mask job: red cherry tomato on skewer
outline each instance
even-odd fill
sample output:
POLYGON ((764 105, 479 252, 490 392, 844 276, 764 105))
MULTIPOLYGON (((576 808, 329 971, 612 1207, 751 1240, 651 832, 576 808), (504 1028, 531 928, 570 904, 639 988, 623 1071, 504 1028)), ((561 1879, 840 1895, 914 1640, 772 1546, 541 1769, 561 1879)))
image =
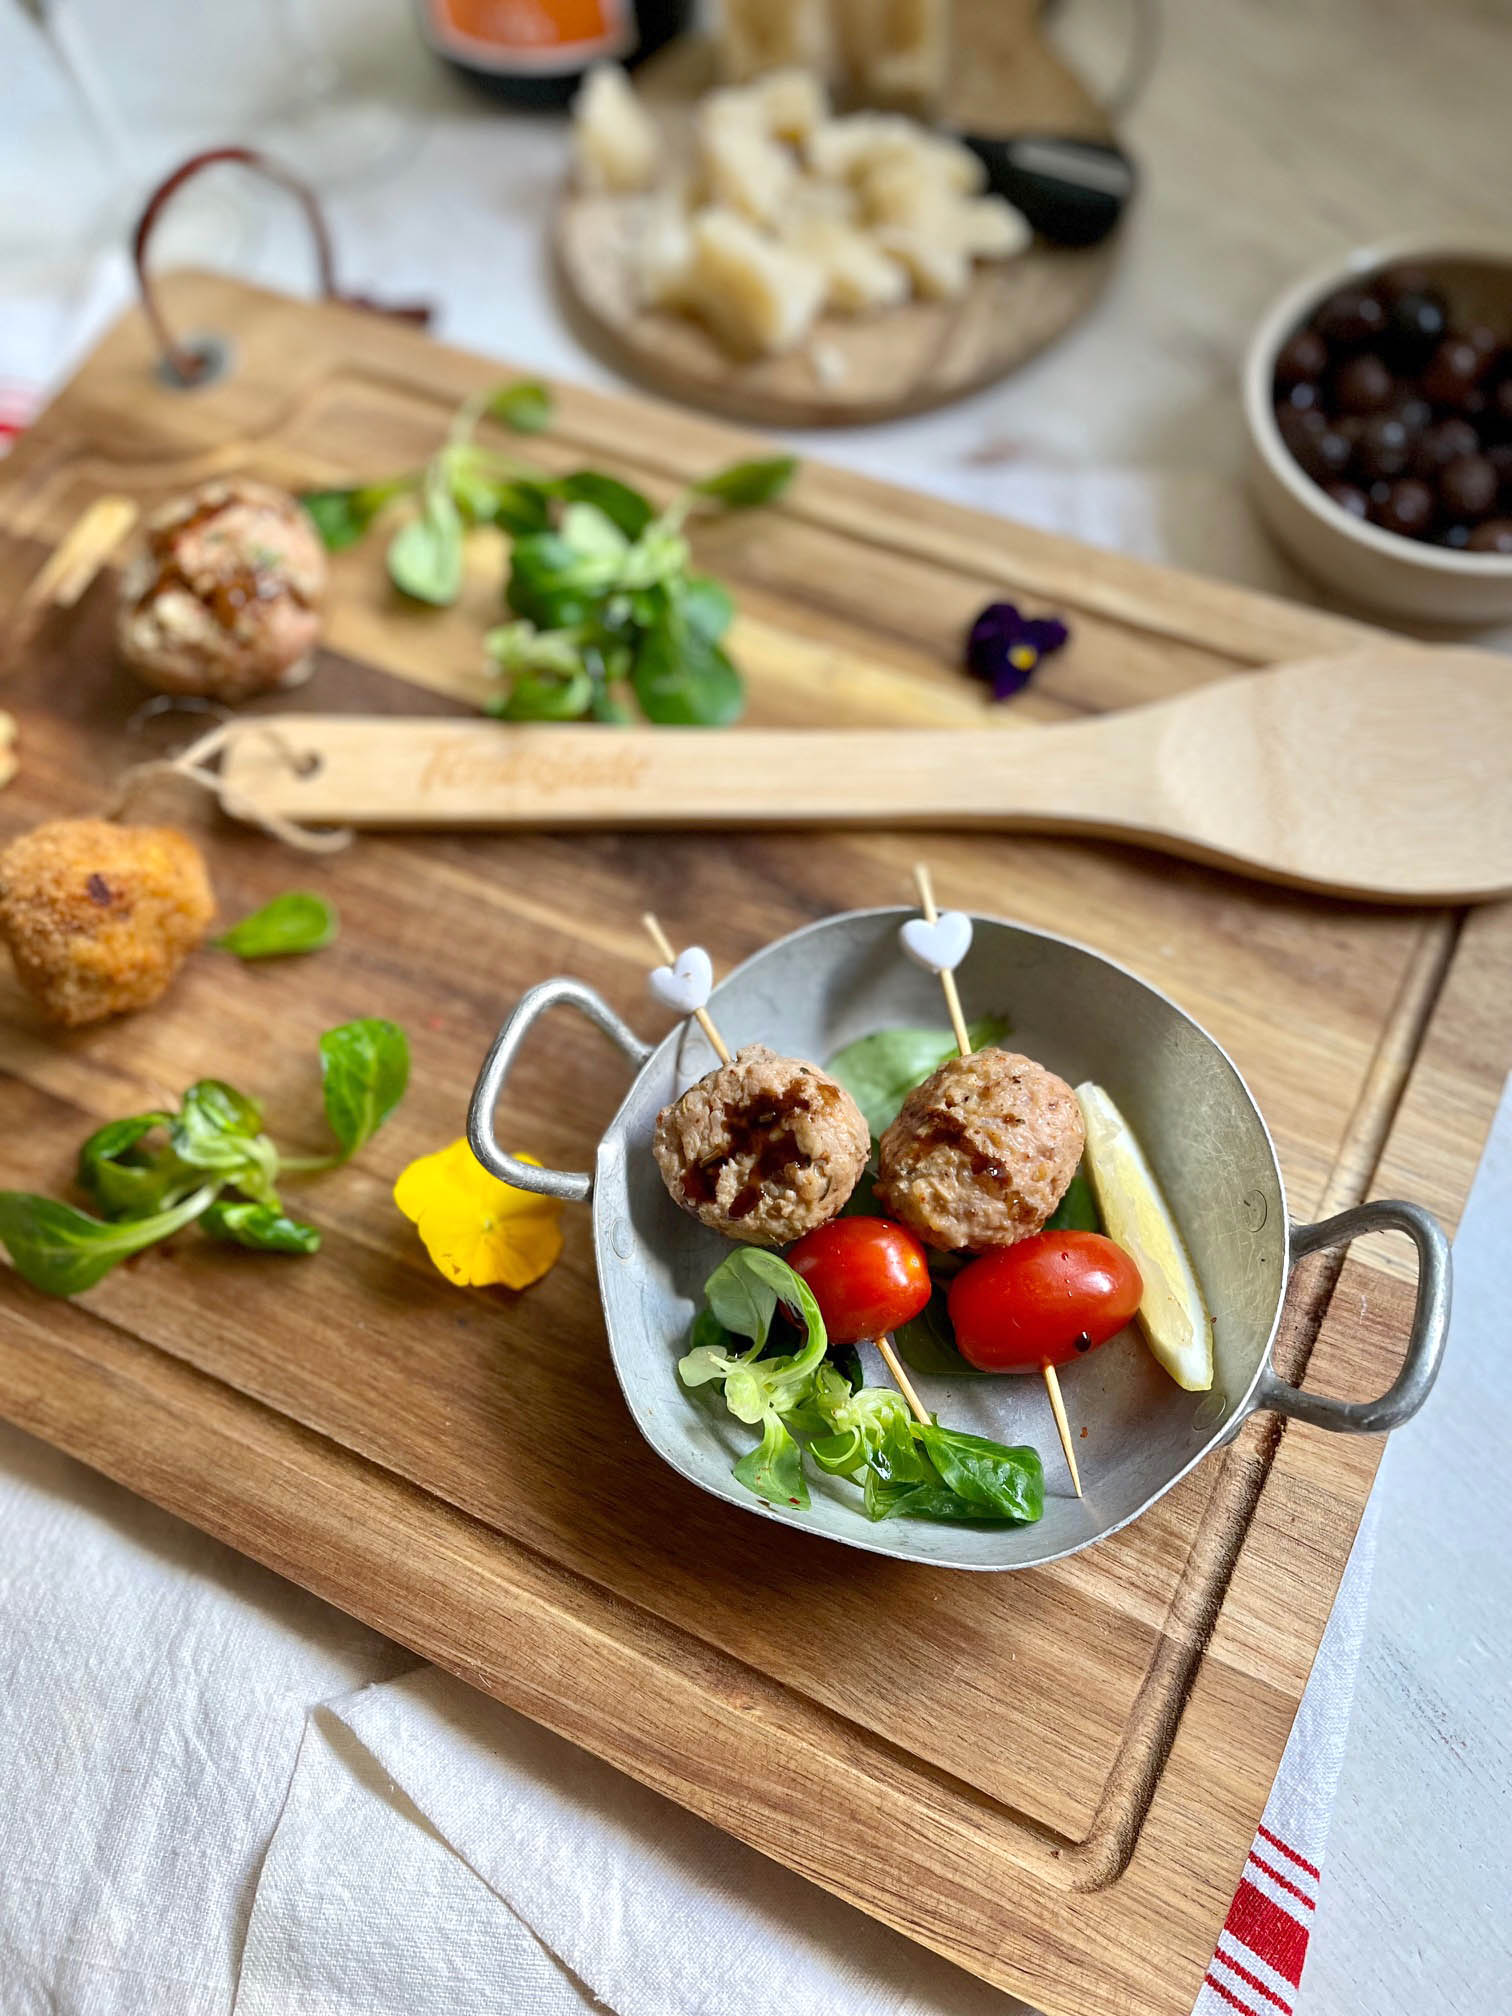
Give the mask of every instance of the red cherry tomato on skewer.
POLYGON ((949 1290, 949 1312, 958 1349, 971 1365, 984 1372, 1029 1374, 1070 1361, 1110 1339, 1132 1319, 1140 1303, 1143 1286, 1139 1270, 1123 1249, 1099 1233, 1048 1230, 978 1258, 959 1274, 949 1290))
POLYGON ((932 1286, 923 1245, 902 1226, 880 1218, 841 1217, 815 1228, 800 1239, 787 1256, 788 1262, 807 1283, 817 1300, 832 1343, 853 1343, 875 1339, 916 1316, 930 1300, 932 1286))

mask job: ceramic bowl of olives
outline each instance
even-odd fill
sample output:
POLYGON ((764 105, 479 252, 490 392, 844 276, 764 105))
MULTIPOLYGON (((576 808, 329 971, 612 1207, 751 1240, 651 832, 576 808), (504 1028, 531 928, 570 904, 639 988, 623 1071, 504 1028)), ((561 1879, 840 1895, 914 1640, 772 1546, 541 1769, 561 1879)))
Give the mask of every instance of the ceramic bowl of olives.
POLYGON ((1512 247, 1427 248, 1411 244, 1365 250, 1308 277, 1279 300, 1255 332, 1244 367, 1243 390, 1256 499, 1274 534, 1304 570, 1351 602, 1396 616, 1436 624, 1482 624, 1512 617, 1512 247))

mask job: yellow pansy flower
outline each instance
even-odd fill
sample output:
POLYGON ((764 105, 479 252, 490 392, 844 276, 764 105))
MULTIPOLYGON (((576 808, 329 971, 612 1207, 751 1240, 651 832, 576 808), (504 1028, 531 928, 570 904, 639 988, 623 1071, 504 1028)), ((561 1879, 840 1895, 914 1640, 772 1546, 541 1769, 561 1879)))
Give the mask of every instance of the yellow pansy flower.
MULTIPOLYGON (((394 1199, 401 1212, 415 1224, 432 1263, 448 1278, 460 1286, 502 1286, 521 1291, 540 1279, 559 1259, 563 1243, 559 1225, 561 1201, 516 1188, 491 1175, 477 1161, 464 1137, 444 1149, 414 1160, 401 1174, 394 1187, 394 1199)), ((539 1166, 537 1158, 520 1154, 519 1159, 539 1166)))

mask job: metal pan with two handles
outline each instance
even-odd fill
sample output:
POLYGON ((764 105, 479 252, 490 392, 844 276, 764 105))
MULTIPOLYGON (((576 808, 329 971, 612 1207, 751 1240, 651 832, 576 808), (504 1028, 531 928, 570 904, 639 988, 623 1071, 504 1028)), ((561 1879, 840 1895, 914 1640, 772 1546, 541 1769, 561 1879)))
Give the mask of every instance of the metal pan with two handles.
MULTIPOLYGON (((1185 1393, 1163 1373, 1133 1329, 1061 1371, 1066 1405, 1081 1451, 1085 1499, 1074 1497, 1059 1462, 1049 1403, 1039 1382, 1021 1378, 919 1378, 923 1400, 948 1425, 1038 1447, 1046 1458, 1045 1516, 1034 1527, 957 1527, 904 1519, 870 1523, 846 1480, 813 1477, 808 1511, 760 1502, 729 1474, 754 1437, 711 1396, 682 1390, 675 1369, 706 1279, 729 1245, 676 1207, 649 1151, 655 1115, 715 1061, 691 1023, 649 1046, 589 987, 554 978, 526 993, 500 1031, 476 1081, 468 1134, 479 1161, 508 1183, 592 1207, 598 1273, 614 1367, 634 1422, 655 1451, 690 1481, 742 1510, 897 1559, 983 1571, 1036 1566, 1093 1545, 1140 1515, 1259 1408, 1342 1432, 1385 1432, 1408 1420, 1428 1398, 1444 1348, 1450 1307, 1449 1245, 1432 1216, 1409 1202, 1367 1202, 1316 1225, 1291 1225, 1275 1148, 1250 1092, 1223 1048, 1167 996, 1089 947, 1006 920, 979 918, 958 982, 972 1009, 1010 1017, 1013 1044, 1074 1084, 1090 1078, 1106 1087, 1134 1127, 1182 1229, 1214 1320, 1216 1376, 1210 1394, 1185 1393), (1293 1265, 1301 1256, 1389 1228, 1407 1233, 1417 1251, 1417 1299, 1399 1375, 1379 1398, 1347 1401, 1308 1393, 1281 1380, 1270 1360, 1293 1265), (572 1005, 624 1050, 637 1074, 599 1144, 593 1174, 535 1168, 500 1150, 493 1113, 526 1031, 553 1006, 572 1005)), ((710 1009, 732 1049, 753 1041, 820 1063, 854 1038, 888 1026, 928 1026, 940 1022, 938 987, 898 955, 897 927, 912 912, 890 909, 837 914, 761 950, 716 988, 710 1009)))

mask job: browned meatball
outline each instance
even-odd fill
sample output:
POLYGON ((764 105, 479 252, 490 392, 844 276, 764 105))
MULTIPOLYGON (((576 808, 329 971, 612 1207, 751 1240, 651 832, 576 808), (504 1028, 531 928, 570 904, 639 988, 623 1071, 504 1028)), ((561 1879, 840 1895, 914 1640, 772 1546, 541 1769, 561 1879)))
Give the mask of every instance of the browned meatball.
POLYGON ((907 1097, 898 1116, 882 1137, 876 1194, 882 1207, 935 1249, 980 1251, 1012 1244, 1042 1229, 1067 1189, 1082 1154, 1085 1130, 1075 1093, 1063 1080, 1024 1055, 993 1048, 950 1059, 907 1097))
POLYGON ((652 1148, 671 1196, 703 1223, 737 1240, 768 1246, 783 1245, 836 1215, 847 1201, 867 1163, 871 1141, 866 1123, 850 1094, 815 1065, 778 1055, 760 1044, 744 1047, 730 1063, 711 1072, 658 1115, 652 1148))
POLYGON ((320 634, 319 606, 326 584, 326 555, 312 524, 293 496, 265 484, 240 479, 207 483, 153 513, 123 573, 117 623, 118 648, 125 662, 149 684, 165 692, 204 695, 235 704, 279 685, 301 670, 320 634))
POLYGON ((204 860, 192 842, 176 829, 121 826, 102 819, 54 820, 22 835, 0 853, 0 938, 9 945, 19 979, 53 1021, 72 1027, 150 1005, 165 991, 187 954, 202 940, 215 911, 204 860))

